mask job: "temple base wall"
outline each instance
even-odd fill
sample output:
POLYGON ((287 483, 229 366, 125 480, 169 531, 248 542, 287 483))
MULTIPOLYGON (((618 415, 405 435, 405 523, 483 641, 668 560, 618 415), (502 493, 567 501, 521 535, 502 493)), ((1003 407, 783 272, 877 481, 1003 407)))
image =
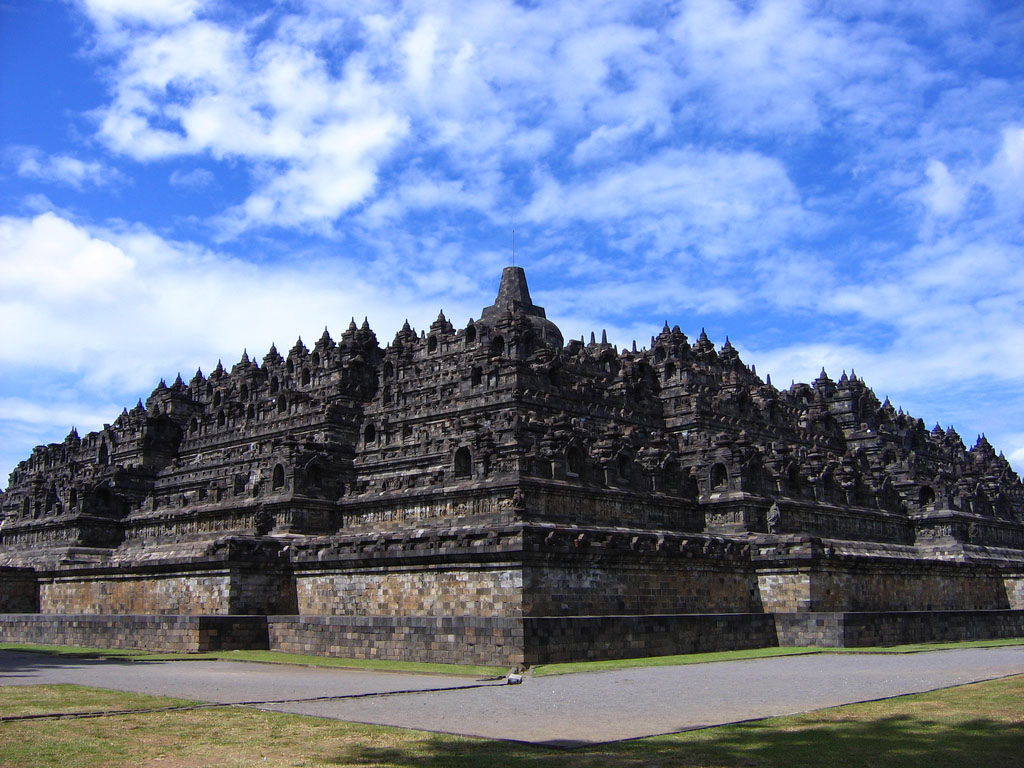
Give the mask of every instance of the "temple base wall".
POLYGON ((1024 637, 1024 610, 965 611, 831 612, 608 616, 500 617, 458 616, 187 616, 0 614, 0 642, 29 643, 188 652, 247 649, 350 658, 509 666, 666 655, 765 647, 854 647, 1024 637))
POLYGON ((101 576, 76 574, 42 574, 39 579, 39 609, 41 613, 70 614, 228 615, 239 614, 293 613, 296 609, 295 590, 288 573, 217 568, 183 572, 107 574, 101 576))
POLYGON ((225 615, 297 613, 294 577, 287 560, 282 557, 283 544, 275 540, 251 537, 231 537, 196 550, 185 546, 125 552, 101 562, 71 562, 38 570, 39 611, 54 614, 225 615))
POLYGON ((68 561, 35 572, 16 568, 0 569, 7 615, 0 616, 0 638, 7 641, 186 651, 257 648, 330 656, 505 666, 789 645, 855 646, 1024 636, 1024 573, 995 565, 998 560, 956 562, 923 557, 904 545, 835 543, 808 536, 730 537, 699 533, 493 521, 489 524, 389 532, 356 532, 315 538, 227 537, 203 545, 169 544, 163 549, 121 550, 101 560, 94 551, 70 553, 68 561))
POLYGON ((774 615, 778 646, 855 647, 880 646, 915 643, 952 642, 987 639, 1024 637, 1024 610, 1006 610, 972 611, 961 611, 836 612, 778 613, 774 615))
POLYGON ((27 568, 14 568, 0 567, 0 613, 34 613, 39 611, 39 594, 38 581, 34 570, 27 568))
POLYGON ((268 647, 267 616, 129 615, 72 614, 57 615, 41 614, 0 614, 0 641, 6 642, 116 648, 176 652, 198 652, 243 649, 264 650, 268 647))
POLYGON ((59 614, 128 614, 183 615, 190 614, 225 615, 230 613, 231 573, 226 569, 199 573, 132 574, 99 576, 89 575, 64 575, 42 576, 40 586, 40 609, 42 613, 59 614))
POLYGON ((777 642, 773 616, 761 613, 737 614, 682 614, 672 615, 528 617, 524 619, 526 655, 528 665, 667 655, 775 646, 777 642))
POLYGON ((268 619, 269 647, 276 651, 334 657, 485 665, 490 666, 515 666, 523 663, 525 658, 522 618, 487 616, 388 616, 275 616, 268 619))
POLYGON ((761 611, 756 577, 740 564, 716 564, 710 561, 680 562, 654 556, 649 558, 624 558, 606 561, 586 560, 573 564, 552 562, 526 566, 524 577, 524 614, 530 616, 587 616, 698 613, 745 613, 761 611))
POLYGON ((886 564, 857 563, 848 565, 778 568, 763 568, 758 571, 758 588, 765 612, 790 613, 814 611, 836 612, 899 611, 997 610, 1017 607, 1008 598, 1008 585, 1001 574, 988 569, 956 564, 903 564, 898 567, 886 564))
POLYGON ((1004 586, 1009 607, 1016 610, 1024 610, 1024 574, 1016 573, 1004 575, 1003 580, 1004 586))
POLYGON ((386 569, 338 569, 329 567, 322 571, 301 571, 296 576, 298 614, 305 616, 416 616, 508 616, 521 614, 523 585, 522 568, 489 564, 457 566, 433 564, 420 566, 410 565, 386 569))

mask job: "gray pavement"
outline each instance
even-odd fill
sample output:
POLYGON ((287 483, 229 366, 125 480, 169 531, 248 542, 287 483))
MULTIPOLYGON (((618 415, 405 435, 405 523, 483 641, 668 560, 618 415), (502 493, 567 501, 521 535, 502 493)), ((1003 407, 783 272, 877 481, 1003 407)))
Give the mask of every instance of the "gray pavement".
POLYGON ((263 709, 353 721, 526 742, 568 746, 614 741, 798 712, 928 690, 1024 673, 1024 646, 943 651, 913 654, 813 655, 527 678, 522 685, 511 686, 460 678, 223 662, 162 662, 126 663, 56 659, 0 651, 0 685, 64 682, 218 702, 246 702, 263 709))

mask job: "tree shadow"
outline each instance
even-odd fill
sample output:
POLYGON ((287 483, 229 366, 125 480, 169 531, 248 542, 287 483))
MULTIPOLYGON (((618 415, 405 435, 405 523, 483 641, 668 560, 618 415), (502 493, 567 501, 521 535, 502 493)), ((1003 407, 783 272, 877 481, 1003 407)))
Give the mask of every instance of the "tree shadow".
POLYGON ((825 765, 834 768, 883 765, 887 768, 941 768, 945 766, 1024 767, 1024 722, 1008 723, 982 717, 954 724, 904 715, 894 715, 872 719, 852 719, 826 722, 782 723, 774 719, 618 743, 586 746, 568 750, 510 742, 462 741, 454 738, 431 735, 410 744, 409 748, 356 746, 326 761, 330 764, 360 766, 394 766, 398 768, 454 768, 491 765, 569 768, 573 766, 755 766, 796 768, 825 765))
POLYGON ((58 651, 40 650, 18 650, 0 649, 0 684, 10 684, 19 678, 34 671, 80 666, 84 663, 116 665, 131 664, 144 664, 155 660, 149 659, 140 659, 128 653, 99 653, 85 649, 79 651, 69 648, 58 651))

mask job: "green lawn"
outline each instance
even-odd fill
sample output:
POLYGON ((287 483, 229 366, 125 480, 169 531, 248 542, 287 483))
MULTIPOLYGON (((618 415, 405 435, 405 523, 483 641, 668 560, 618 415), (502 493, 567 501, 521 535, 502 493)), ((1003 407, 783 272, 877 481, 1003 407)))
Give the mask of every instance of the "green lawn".
POLYGON ((538 676, 597 671, 649 666, 664 666, 738 660, 782 656, 830 653, 913 653, 961 648, 994 647, 1024 644, 1024 638, 969 641, 951 643, 936 643, 854 648, 779 647, 665 656, 635 658, 588 662, 577 662, 542 665, 533 668, 532 673, 538 676))
MULTIPOLYGON (((167 661, 226 660, 268 663, 284 663, 311 666, 480 677, 493 677, 505 675, 509 670, 500 667, 423 663, 368 659, 333 658, 266 651, 232 651, 197 653, 164 653, 127 649, 108 649, 72 646, 0 643, 0 650, 12 650, 86 658, 101 657, 132 661, 167 661)), ((663 666, 819 653, 911 653, 958 648, 1007 646, 1024 644, 1024 638, 1005 639, 860 648, 835 648, 779 647, 719 652, 541 665, 532 668, 531 673, 538 676, 600 671, 645 666, 663 666)))
POLYGON ((270 651, 255 651, 245 650, 197 653, 163 653, 130 649, 108 649, 88 647, 32 644, 0 643, 0 650, 9 650, 83 658, 109 658, 130 661, 187 661, 222 660, 267 663, 280 663, 310 666, 402 672, 420 674, 437 674, 492 678, 505 675, 509 669, 499 667, 397 661, 389 660, 337 658, 292 654, 270 651))
MULTIPOLYGON (((91 718, 0 722, 0 765, 4 768, 124 768, 142 766, 173 768, 209 766, 308 766, 388 766, 396 768, 468 768, 488 766, 574 768, 578 766, 679 766, 779 768, 881 766, 888 768, 942 768, 946 766, 1024 766, 1024 675, 961 687, 786 717, 568 751, 265 712, 237 707, 165 711, 91 718)), ((136 696, 69 686, 0 687, 0 709, 5 715, 34 713, 57 707, 60 711, 184 704, 178 700, 136 696)))

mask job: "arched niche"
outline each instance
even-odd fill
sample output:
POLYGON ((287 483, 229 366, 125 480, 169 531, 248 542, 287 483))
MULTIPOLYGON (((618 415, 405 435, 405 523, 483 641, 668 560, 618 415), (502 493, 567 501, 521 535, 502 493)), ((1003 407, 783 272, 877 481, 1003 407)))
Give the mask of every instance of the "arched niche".
POLYGON ((566 452, 566 471, 569 476, 578 477, 582 477, 584 470, 584 460, 583 453, 579 447, 575 445, 570 445, 566 452))
POLYGON ((729 476, 728 469, 725 464, 720 462, 715 464, 711 467, 710 474, 710 485, 713 490, 724 490, 728 488, 729 476))
POLYGON ((453 473, 455 478, 469 478, 472 474, 472 456, 468 447, 464 446, 456 449, 453 460, 453 473))

